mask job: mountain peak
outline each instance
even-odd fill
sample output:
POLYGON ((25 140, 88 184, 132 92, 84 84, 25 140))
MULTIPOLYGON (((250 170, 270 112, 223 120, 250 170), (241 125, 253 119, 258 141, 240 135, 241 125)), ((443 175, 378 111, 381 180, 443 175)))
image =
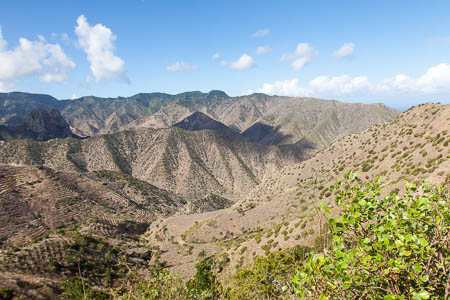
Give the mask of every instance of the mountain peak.
POLYGON ((25 125, 28 129, 36 133, 38 140, 46 140, 56 138, 60 138, 73 137, 73 133, 71 132, 69 124, 65 121, 61 114, 59 110, 46 107, 40 107, 30 112, 26 117, 25 125))
POLYGON ((241 137, 240 134, 222 123, 217 121, 213 119, 207 115, 199 111, 197 111, 192 114, 181 121, 173 125, 173 127, 183 128, 182 129, 195 131, 202 130, 214 130, 220 132, 226 136, 235 137, 241 137))
POLYGON ((224 92, 219 90, 212 90, 208 93, 208 97, 211 98, 225 99, 230 97, 224 92))

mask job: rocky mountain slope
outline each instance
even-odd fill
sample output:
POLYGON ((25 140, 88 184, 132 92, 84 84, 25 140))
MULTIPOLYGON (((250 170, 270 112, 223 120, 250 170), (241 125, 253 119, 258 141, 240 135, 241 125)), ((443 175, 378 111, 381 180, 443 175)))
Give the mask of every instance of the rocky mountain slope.
MULTIPOLYGON (((219 279, 226 282, 231 273, 250 264, 257 255, 266 255, 273 250, 299 245, 314 245, 323 231, 324 220, 317 212, 318 203, 325 202, 333 208, 333 196, 327 188, 349 170, 358 171, 364 181, 379 176, 394 190, 402 187, 403 180, 416 181, 424 179, 442 183, 450 181, 450 118, 450 105, 430 104, 415 107, 402 114, 383 105, 352 104, 317 99, 281 97, 256 94, 240 97, 230 97, 218 90, 207 93, 193 92, 171 95, 157 93, 107 99, 94 97, 60 101, 48 97, 17 93, 1 94, 0 114, 5 130, 10 130, 31 111, 24 103, 29 100, 31 108, 40 101, 60 110, 74 132, 93 136, 85 139, 59 138, 42 141, 12 137, 0 142, 0 222, 7 225, 0 229, 0 287, 10 287, 29 298, 49 299, 56 296, 64 280, 73 276, 82 276, 98 289, 109 292, 111 288, 120 287, 134 275, 147 276, 153 268, 167 267, 188 279, 195 271, 195 263, 213 254, 220 267, 219 279)), ((53 127, 64 133, 69 128, 50 110, 33 116, 27 121, 38 133, 53 127), (41 118, 52 121, 43 124, 41 118)))
POLYGON ((307 158, 312 150, 305 149, 301 153, 296 147, 286 146, 260 145, 238 139, 233 139, 211 130, 191 131, 175 128, 167 129, 141 129, 122 132, 110 135, 99 135, 85 140, 61 139, 41 143, 29 140, 18 140, 5 143, 0 149, 0 162, 6 164, 41 164, 58 170, 91 171, 110 170, 130 175, 159 187, 175 193, 186 199, 196 199, 212 193, 217 194, 245 195, 267 175, 287 165, 307 158))
POLYGON ((196 112, 181 121, 173 125, 173 127, 181 128, 183 129, 196 131, 201 130, 213 130, 221 133, 226 136, 234 138, 244 138, 238 132, 228 127, 222 123, 217 121, 213 119, 201 112, 196 112))
MULTIPOLYGON (((262 140, 266 143, 279 144, 293 144, 302 139, 306 139, 317 147, 322 148, 340 136, 361 131, 369 126, 391 120, 399 112, 380 104, 346 103, 309 98, 301 98, 270 96, 263 94, 255 94, 239 97, 231 97, 220 91, 212 91, 208 93, 192 92, 171 95, 160 93, 140 94, 130 97, 102 98, 91 96, 73 100, 57 101, 49 96, 37 95, 36 100, 31 94, 17 93, 0 94, 0 123, 13 123, 21 119, 38 104, 61 110, 63 116, 70 125, 75 135, 90 136, 97 134, 117 132, 123 130, 142 127, 149 128, 167 128, 196 112, 199 111, 239 132, 243 132, 258 122, 276 128, 277 138, 270 137, 274 132, 258 131, 260 135, 265 132, 267 136, 258 136, 258 139, 249 137, 252 141, 262 140), (27 101, 32 103, 28 106, 24 105, 27 101)), ((254 131, 250 130, 247 135, 254 131)))
POLYGON ((45 107, 39 107, 28 113, 23 124, 14 126, 4 126, 0 125, 0 140, 6 141, 4 140, 23 139, 27 138, 42 141, 46 141, 51 139, 72 137, 75 138, 80 138, 73 134, 67 122, 63 118, 58 110, 45 107))
POLYGON ((47 107, 59 109, 64 106, 64 102, 59 101, 55 98, 48 95, 34 94, 25 93, 19 92, 13 92, 11 93, 0 93, 0 124, 12 126, 21 125, 25 120, 27 114, 33 110, 40 107, 47 107))
POLYGON ((344 136, 311 158, 298 164, 292 164, 270 174, 251 192, 230 208, 217 211, 187 215, 178 215, 159 220, 152 225, 147 233, 150 240, 164 228, 169 232, 159 244, 164 253, 162 259, 167 261, 174 271, 188 277, 192 275, 192 269, 199 253, 216 254, 216 257, 228 261, 226 270, 222 274, 223 278, 251 261, 254 256, 267 254, 272 250, 300 245, 314 246, 324 223, 317 211, 318 205, 323 202, 331 207, 335 207, 329 187, 350 170, 360 173, 362 181, 374 179, 378 176, 389 185, 389 190, 402 189, 404 180, 414 183, 425 179, 435 183, 450 185, 450 105, 432 104, 424 104, 410 109, 388 123, 373 126, 361 133, 344 136), (177 244, 165 242, 173 239, 178 240, 177 244), (182 249, 193 249, 187 255, 182 249))
POLYGON ((172 193, 157 188, 147 183, 120 173, 105 171, 81 173, 63 172, 44 167, 24 167, 0 165, 0 256, 0 287, 12 288, 29 299, 56 299, 64 280, 74 276, 79 276, 81 269, 85 278, 100 287, 116 286, 126 273, 125 265, 138 269, 146 269, 154 262, 157 251, 140 242, 139 238, 157 217, 166 216, 184 207, 185 201, 172 193))

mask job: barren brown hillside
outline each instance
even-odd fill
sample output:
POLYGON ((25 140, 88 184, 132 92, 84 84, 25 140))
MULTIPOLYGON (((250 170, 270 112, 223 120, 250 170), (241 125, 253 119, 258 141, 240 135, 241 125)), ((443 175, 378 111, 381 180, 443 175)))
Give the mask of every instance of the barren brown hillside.
POLYGON ((276 127, 284 138, 264 140, 281 144, 293 144, 304 138, 319 148, 323 148, 340 136, 361 131, 372 125, 392 120, 399 112, 382 104, 349 103, 312 98, 284 97, 255 94, 238 97, 230 97, 222 91, 212 91, 208 93, 188 92, 175 95, 160 93, 138 94, 130 97, 104 98, 90 96, 74 100, 59 101, 49 96, 20 93, 0 93, 0 124, 19 124, 32 109, 39 106, 46 106, 59 109, 75 134, 83 136, 92 136, 98 134, 108 134, 138 128, 165 128, 170 127, 192 114, 199 111, 242 133, 257 122, 276 127))
POLYGON ((157 130, 149 129, 142 129, 122 132, 111 135, 100 135, 81 141, 69 139, 51 141, 43 143, 27 140, 6 142, 0 149, 0 162, 10 164, 41 164, 57 170, 88 171, 110 170, 130 175, 177 194, 186 199, 200 198, 211 193, 220 194, 245 195, 267 175, 287 165, 309 157, 311 150, 307 149, 300 151, 297 147, 264 145, 233 139, 211 130, 191 131, 175 128, 157 130))
POLYGON ((139 237, 157 217, 170 214, 182 208, 185 203, 180 197, 124 174, 107 171, 88 173, 59 172, 45 167, 26 167, 0 165, 0 247, 0 287, 13 288, 28 297, 43 299, 54 298, 64 280, 78 274, 80 267, 91 281, 102 288, 116 284, 115 280, 124 276, 124 265, 145 270, 151 261, 157 259, 158 250, 150 248, 140 242, 139 237))
POLYGON ((216 254, 226 260, 231 259, 227 269, 222 276, 252 261, 252 257, 266 253, 271 250, 298 245, 312 245, 319 232, 319 224, 324 223, 318 219, 316 208, 322 201, 333 207, 333 200, 328 188, 350 170, 358 172, 363 180, 373 179, 378 176, 392 188, 402 188, 403 181, 417 182, 426 179, 434 183, 450 184, 450 106, 432 103, 413 107, 389 123, 373 126, 359 134, 346 135, 307 161, 287 166, 278 172, 274 172, 250 193, 232 207, 227 209, 195 215, 175 216, 160 220, 152 224, 147 234, 150 241, 154 241, 156 235, 164 238, 158 243, 165 252, 162 258, 168 261, 173 270, 186 276, 190 276, 200 251, 205 251, 209 254, 216 254), (168 243, 169 239, 176 243, 168 243))

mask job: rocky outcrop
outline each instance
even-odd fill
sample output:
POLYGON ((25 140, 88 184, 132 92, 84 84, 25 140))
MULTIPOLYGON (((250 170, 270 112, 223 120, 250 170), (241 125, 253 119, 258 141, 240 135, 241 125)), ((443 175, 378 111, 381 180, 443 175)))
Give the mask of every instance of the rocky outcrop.
POLYGON ((25 123, 26 128, 36 134, 36 139, 40 141, 44 141, 56 138, 61 138, 74 137, 69 125, 64 119, 61 114, 57 109, 52 109, 45 107, 41 107, 32 111, 28 114, 26 118, 25 123))
POLYGON ((217 121, 213 119, 201 112, 196 112, 179 122, 173 125, 173 127, 183 128, 182 129, 195 131, 202 130, 213 130, 221 133, 227 136, 235 138, 243 138, 239 133, 223 124, 223 123, 217 121))

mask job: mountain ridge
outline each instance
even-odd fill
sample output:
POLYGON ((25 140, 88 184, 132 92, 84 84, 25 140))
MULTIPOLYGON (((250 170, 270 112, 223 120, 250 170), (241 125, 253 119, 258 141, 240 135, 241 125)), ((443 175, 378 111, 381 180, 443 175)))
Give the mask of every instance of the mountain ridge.
POLYGON ((297 147, 288 145, 281 147, 270 145, 260 145, 243 140, 230 138, 214 130, 191 131, 175 127, 164 129, 148 129, 144 128, 105 135, 99 135, 83 140, 66 139, 41 142, 26 140, 18 140, 5 143, 0 149, 0 162, 8 164, 41 164, 59 170, 83 170, 92 171, 109 170, 127 174, 178 194, 187 199, 199 198, 211 193, 219 194, 228 193, 241 195, 260 182, 268 172, 280 168, 286 164, 297 162, 308 157, 313 150, 298 151, 297 147))
MULTIPOLYGON (((84 97, 73 100, 50 100, 46 98, 55 108, 59 109, 74 133, 80 136, 91 136, 97 134, 112 133, 130 129, 143 127, 154 128, 167 128, 177 123, 197 111, 201 112, 215 120, 241 133, 258 122, 277 128, 283 139, 272 139, 267 136, 266 141, 274 141, 284 144, 294 144, 304 138, 308 140, 319 148, 323 148, 337 137, 342 135, 359 131, 375 123, 381 123, 391 120, 399 112, 380 104, 367 104, 339 102, 335 100, 273 96, 257 93, 248 96, 230 97, 221 91, 214 90, 208 93, 189 92, 173 95, 161 93, 142 93, 129 97, 105 98, 92 96, 84 97), (323 134, 326 127, 333 130, 333 134, 323 134)), ((0 94, 0 123, 15 122, 24 118, 26 109, 31 109, 39 101, 30 94, 16 93, 0 94), (24 99, 31 101, 33 105, 24 106, 24 99), (22 105, 18 110, 14 105, 15 101, 22 105)))

